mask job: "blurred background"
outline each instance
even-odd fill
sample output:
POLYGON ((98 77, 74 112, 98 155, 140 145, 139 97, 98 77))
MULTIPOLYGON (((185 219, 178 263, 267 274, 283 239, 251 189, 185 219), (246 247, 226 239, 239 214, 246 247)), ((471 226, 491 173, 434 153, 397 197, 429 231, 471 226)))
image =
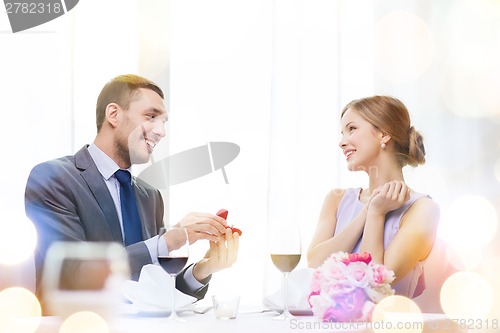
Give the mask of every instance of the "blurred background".
MULTIPOLYGON (((31 168, 39 162, 73 153, 95 138, 95 103, 102 86, 115 75, 132 72, 155 80, 166 92, 169 112, 168 135, 154 153, 154 161, 214 141, 234 142, 241 147, 240 155, 225 168, 229 183, 225 183, 221 171, 161 190, 168 206, 165 223, 175 223, 189 211, 215 212, 223 207, 229 210, 228 222, 243 230, 238 263, 212 280, 210 294, 230 289, 242 295, 242 302, 257 304, 281 285, 281 274, 272 264, 266 249, 269 226, 297 224, 301 228, 303 257, 298 267, 306 267, 305 253, 315 227, 324 196, 331 188, 367 186, 365 174, 348 172, 338 144, 340 137, 339 112, 350 100, 377 94, 391 95, 403 101, 409 109, 414 127, 424 135, 428 162, 422 167, 405 169, 406 180, 413 189, 430 194, 441 206, 441 219, 435 251, 428 260, 428 289, 419 302, 430 311, 439 311, 439 292, 447 276, 457 269, 475 272, 476 281, 496 296, 486 310, 499 314, 500 286, 495 276, 500 275, 499 204, 500 200, 500 1, 496 0, 146 0, 107 0, 103 1, 82 1, 64 16, 30 30, 12 34, 7 16, 0 13, 0 107, 2 118, 0 136, 2 144, 0 219, 0 290, 14 285, 33 290, 31 253, 36 236, 24 213, 24 187, 31 168)), ((191 260, 201 259, 209 244, 196 243, 191 260)), ((138 175, 148 164, 135 167, 138 175)))

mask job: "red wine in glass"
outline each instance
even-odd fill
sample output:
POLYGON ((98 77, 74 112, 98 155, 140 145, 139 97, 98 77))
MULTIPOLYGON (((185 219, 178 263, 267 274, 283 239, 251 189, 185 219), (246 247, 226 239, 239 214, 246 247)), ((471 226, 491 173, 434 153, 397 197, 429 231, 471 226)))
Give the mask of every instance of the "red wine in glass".
POLYGON ((173 227, 166 230, 165 228, 161 228, 159 232, 157 250, 158 255, 157 257, 160 265, 170 276, 172 280, 171 289, 172 305, 170 314, 168 318, 169 321, 181 322, 185 321, 177 316, 175 305, 175 296, 176 292, 175 287, 176 277, 183 269, 187 263, 189 256, 189 241, 186 228, 177 227, 173 227))
POLYGON ((188 260, 188 257, 179 257, 159 256, 158 259, 159 263, 164 270, 168 273, 172 275, 176 275, 180 273, 185 266, 188 260))

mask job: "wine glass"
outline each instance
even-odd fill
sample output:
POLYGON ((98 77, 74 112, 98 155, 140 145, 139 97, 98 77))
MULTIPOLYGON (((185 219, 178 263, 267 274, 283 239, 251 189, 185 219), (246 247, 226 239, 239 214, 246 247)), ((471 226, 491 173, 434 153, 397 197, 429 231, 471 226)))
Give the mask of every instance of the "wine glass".
POLYGON ((284 308, 282 314, 272 319, 279 320, 288 320, 295 317, 290 312, 288 306, 288 278, 289 274, 299 263, 301 256, 301 238, 299 228, 295 226, 286 225, 277 229, 276 231, 271 234, 269 248, 272 261, 275 267, 283 273, 284 308))
POLYGON ((183 322, 184 320, 178 317, 175 307, 175 289, 176 276, 180 273, 187 263, 189 256, 189 245, 188 234, 186 228, 180 227, 172 227, 168 229, 161 228, 159 233, 157 249, 159 265, 171 276, 172 282, 171 293, 172 297, 171 302, 171 311, 169 316, 167 319, 170 321, 183 322), (169 240, 169 245, 167 249, 164 234, 169 240))
POLYGON ((106 318, 110 318, 117 314, 117 310, 122 302, 121 286, 130 276, 128 257, 124 247, 120 243, 102 242, 79 242, 59 241, 53 243, 48 250, 42 280, 45 305, 44 311, 51 315, 57 315, 65 318, 76 312, 83 311, 92 311, 106 318))

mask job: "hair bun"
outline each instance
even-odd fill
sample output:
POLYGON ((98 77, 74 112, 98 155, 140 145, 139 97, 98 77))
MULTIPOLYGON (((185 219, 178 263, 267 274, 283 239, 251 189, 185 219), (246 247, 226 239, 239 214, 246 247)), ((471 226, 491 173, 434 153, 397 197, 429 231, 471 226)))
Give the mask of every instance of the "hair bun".
POLYGON ((425 148, 423 142, 423 137, 420 132, 416 131, 412 125, 409 132, 409 144, 408 159, 407 164, 414 166, 420 165, 425 163, 425 148))

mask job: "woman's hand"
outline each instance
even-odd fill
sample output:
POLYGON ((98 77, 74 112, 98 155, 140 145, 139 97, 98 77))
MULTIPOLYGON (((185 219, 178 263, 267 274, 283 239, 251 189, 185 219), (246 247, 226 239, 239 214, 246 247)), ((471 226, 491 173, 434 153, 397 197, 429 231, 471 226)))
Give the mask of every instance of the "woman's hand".
POLYGON ((385 216, 389 212, 397 209, 401 207, 410 197, 410 190, 408 186, 402 181, 391 181, 378 188, 374 190, 369 200, 368 205, 368 212, 385 216))

